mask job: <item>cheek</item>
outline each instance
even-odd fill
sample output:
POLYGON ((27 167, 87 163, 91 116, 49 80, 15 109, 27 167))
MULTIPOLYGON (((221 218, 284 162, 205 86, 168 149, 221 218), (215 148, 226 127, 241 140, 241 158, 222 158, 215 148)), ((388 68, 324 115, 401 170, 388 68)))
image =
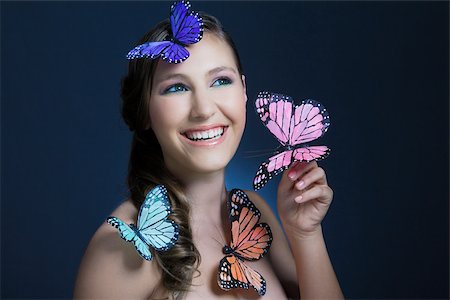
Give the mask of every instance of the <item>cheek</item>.
POLYGON ((223 107, 223 109, 228 118, 242 131, 245 126, 246 120, 246 103, 245 99, 241 96, 233 99, 235 99, 236 100, 228 101, 223 107))
POLYGON ((160 128, 164 129, 168 129, 177 125, 182 118, 183 114, 183 107, 178 103, 174 101, 159 101, 157 100, 150 104, 150 114, 151 126, 154 130, 158 130, 160 128))
POLYGON ((244 103, 238 106, 237 105, 235 109, 236 111, 236 116, 237 120, 236 121, 243 127, 245 126, 246 120, 246 108, 245 101, 244 103))
POLYGON ((236 118, 236 121, 242 124, 243 125, 245 125, 246 117, 246 108, 247 102, 246 95, 244 94, 239 93, 239 94, 233 102, 231 109, 233 110, 233 114, 236 118))

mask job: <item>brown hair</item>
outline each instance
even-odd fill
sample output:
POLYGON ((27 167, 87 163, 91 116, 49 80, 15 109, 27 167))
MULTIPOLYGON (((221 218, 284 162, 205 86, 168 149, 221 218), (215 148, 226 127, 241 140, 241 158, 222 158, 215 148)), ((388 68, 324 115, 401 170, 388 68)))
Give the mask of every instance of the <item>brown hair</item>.
MULTIPOLYGON (((149 120, 149 104, 153 77, 158 60, 142 58, 129 61, 128 73, 122 80, 121 96, 123 101, 122 108, 122 115, 130 130, 134 131, 130 156, 127 181, 131 199, 137 209, 141 206, 148 191, 158 184, 163 184, 167 188, 173 213, 168 217, 179 225, 179 238, 174 247, 168 251, 154 253, 155 259, 162 271, 162 285, 169 293, 170 298, 181 299, 190 288, 195 272, 199 274, 198 267, 200 263, 200 255, 193 241, 189 218, 189 204, 184 194, 182 185, 168 170, 165 165, 161 148, 152 129, 148 129, 149 120)), ((205 32, 211 32, 226 42, 233 50, 238 70, 242 75, 242 69, 238 53, 233 42, 228 34, 223 29, 217 18, 201 12, 205 32)), ((166 39, 170 32, 170 21, 166 19, 158 24, 141 38, 138 44, 153 41, 161 41, 166 39)))

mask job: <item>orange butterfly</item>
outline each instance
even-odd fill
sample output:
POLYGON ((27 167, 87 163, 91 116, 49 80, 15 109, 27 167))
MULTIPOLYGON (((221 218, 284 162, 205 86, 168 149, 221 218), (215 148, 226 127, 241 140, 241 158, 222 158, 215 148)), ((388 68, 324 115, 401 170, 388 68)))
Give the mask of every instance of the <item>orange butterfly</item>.
POLYGON ((234 189, 229 193, 228 206, 232 234, 230 246, 223 246, 223 253, 227 255, 220 261, 218 271, 218 283, 221 288, 225 290, 238 287, 248 289, 250 284, 262 297, 266 291, 266 281, 259 273, 248 266, 244 264, 243 260, 259 260, 269 249, 272 242, 272 236, 270 228, 266 223, 258 223, 261 213, 242 190, 234 189))

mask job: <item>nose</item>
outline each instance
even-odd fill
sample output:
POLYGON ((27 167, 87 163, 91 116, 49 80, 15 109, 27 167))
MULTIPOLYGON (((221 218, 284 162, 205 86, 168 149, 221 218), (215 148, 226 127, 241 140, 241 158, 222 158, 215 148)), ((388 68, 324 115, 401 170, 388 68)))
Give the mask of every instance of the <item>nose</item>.
POLYGON ((192 97, 191 102, 192 104, 190 116, 192 120, 205 120, 211 118, 215 113, 217 108, 213 98, 205 91, 196 91, 192 93, 192 97))

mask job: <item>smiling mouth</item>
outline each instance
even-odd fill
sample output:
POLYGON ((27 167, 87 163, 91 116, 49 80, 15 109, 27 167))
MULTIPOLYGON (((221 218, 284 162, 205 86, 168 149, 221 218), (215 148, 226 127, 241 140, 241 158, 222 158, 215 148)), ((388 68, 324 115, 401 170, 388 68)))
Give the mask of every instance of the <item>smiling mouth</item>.
POLYGON ((213 129, 198 131, 188 131, 182 134, 187 138, 192 141, 201 141, 214 140, 218 139, 223 135, 226 130, 227 127, 218 127, 213 129))

